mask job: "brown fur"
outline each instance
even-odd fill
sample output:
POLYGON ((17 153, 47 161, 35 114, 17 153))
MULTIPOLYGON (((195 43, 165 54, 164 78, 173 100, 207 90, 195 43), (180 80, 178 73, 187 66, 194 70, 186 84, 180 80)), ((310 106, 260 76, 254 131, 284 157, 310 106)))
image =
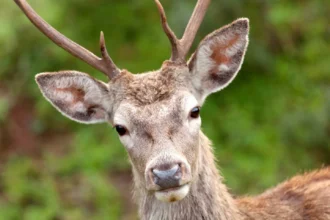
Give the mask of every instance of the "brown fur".
POLYGON ((73 96, 72 105, 77 103, 79 102, 83 102, 84 100, 85 92, 81 89, 73 87, 69 87, 67 88, 57 88, 55 89, 56 91, 67 92, 71 93, 73 96))
MULTIPOLYGON (((198 175, 192 184, 190 193, 181 201, 173 203, 166 203, 158 201, 153 194, 147 191, 139 173, 145 168, 136 167, 137 163, 141 165, 145 163, 144 161, 136 161, 136 158, 131 157, 134 177, 134 191, 135 199, 139 207, 139 214, 142 220, 157 219, 168 219, 179 220, 183 219, 198 220, 276 220, 280 219, 289 220, 321 220, 330 219, 330 168, 325 168, 321 170, 295 177, 260 195, 255 197, 244 197, 235 200, 228 192, 227 188, 222 182, 222 178, 217 169, 210 142, 201 132, 200 137, 197 162, 196 166, 198 175)), ((139 104, 145 105, 150 102, 159 102, 163 100, 161 96, 157 96, 157 94, 171 94, 172 90, 182 84, 182 81, 172 81, 172 76, 178 74, 166 65, 160 72, 150 73, 146 79, 130 79, 128 83, 130 89, 126 91, 127 98, 139 100, 139 104), (144 90, 140 93, 140 85, 147 86, 149 89, 157 87, 162 92, 156 93, 150 92, 150 90, 144 90), (141 102, 142 98, 146 101, 141 102), (165 76, 169 76, 169 80, 165 76)), ((141 130, 148 130, 154 120, 146 124, 140 121, 137 123, 142 124, 141 130)), ((155 142, 152 133, 147 132, 145 139, 149 139, 151 143, 155 142)), ((169 128, 167 135, 170 138, 174 132, 169 128)), ((171 115, 171 121, 175 119, 171 115)), ((141 118, 147 118, 142 115, 141 118)))
POLYGON ((166 203, 158 201, 154 196, 146 191, 144 187, 139 187, 138 182, 134 180, 135 186, 135 190, 137 202, 140 207, 139 212, 142 220, 153 219, 164 219, 179 220, 183 219, 196 220, 204 219, 203 220, 229 219, 233 220, 239 218, 239 212, 235 204, 233 199, 228 192, 226 187, 221 182, 222 179, 217 170, 211 146, 207 137, 200 131, 199 157, 197 167, 198 174, 194 182, 191 187, 191 192, 181 201, 174 203, 166 203))
POLYGON ((102 59, 96 57, 55 31, 32 10, 26 1, 14 0, 32 22, 47 36, 64 49, 109 76, 112 80, 108 85, 83 73, 75 71, 63 71, 55 73, 41 73, 36 76, 36 80, 45 98, 67 117, 82 123, 94 123, 107 122, 125 127, 125 135, 120 132, 121 140, 128 152, 133 169, 136 200, 140 207, 140 215, 143 220, 273 220, 281 219, 290 220, 330 220, 330 168, 295 177, 256 197, 234 200, 223 183, 215 164, 212 149, 208 140, 200 130, 201 122, 200 117, 191 117, 191 110, 202 105, 207 96, 224 88, 232 81, 241 67, 248 44, 249 20, 244 17, 210 34, 202 41, 190 60, 185 64, 185 57, 208 7, 209 1, 199 1, 181 40, 176 39, 166 21, 166 17, 160 2, 156 1, 161 17, 164 30, 170 39, 173 48, 171 62, 165 62, 161 70, 134 76, 125 70, 120 71, 112 61, 106 50, 103 33, 100 40, 102 59), (156 170, 164 175, 158 176, 156 170))
MULTIPOLYGON (((153 72, 142 74, 136 75, 133 77, 124 77, 125 84, 122 96, 127 100, 129 100, 140 106, 148 105, 154 103, 156 103, 169 98, 173 93, 175 86, 178 83, 173 75, 173 66, 165 65, 161 70, 153 72)), ((122 79, 118 79, 122 81, 122 79)))
POLYGON ((242 198, 237 200, 237 204, 240 208, 244 220, 245 219, 263 219, 271 220, 275 219, 310 220, 323 220, 330 219, 330 167, 297 176, 254 198, 242 198))
POLYGON ((227 56, 224 52, 225 51, 229 48, 233 46, 239 39, 239 35, 237 34, 231 39, 230 39, 228 43, 220 43, 212 45, 211 48, 213 52, 210 57, 213 61, 214 60, 217 65, 216 67, 221 64, 227 64, 231 62, 231 57, 227 56))
POLYGON ((157 201, 152 194, 150 194, 144 189, 135 184, 135 191, 138 196, 137 201, 140 207, 140 213, 141 219, 168 219, 179 220, 183 219, 198 220, 202 219, 207 220, 293 220, 330 220, 330 167, 295 177, 264 193, 255 197, 245 197, 234 200, 223 183, 221 175, 219 175, 214 158, 211 145, 207 137, 200 133, 200 151, 198 169, 198 178, 192 187, 190 194, 180 202, 170 204, 157 201))
POLYGON ((238 19, 233 23, 210 34, 202 41, 196 52, 187 64, 178 64, 169 61, 165 62, 160 70, 137 75, 132 74, 124 70, 110 82, 106 84, 94 79, 83 73, 72 71, 63 71, 56 73, 47 73, 39 74, 36 79, 45 97, 60 111, 65 115, 74 120, 85 123, 97 123, 106 121, 116 125, 124 126, 128 131, 120 137, 128 152, 134 175, 134 196, 139 206, 140 217, 144 220, 273 220, 281 219, 288 220, 323 220, 330 219, 330 168, 325 168, 311 173, 296 177, 256 197, 246 197, 235 200, 229 193, 218 172, 210 143, 200 130, 202 120, 198 117, 191 117, 191 110, 197 106, 201 106, 208 95, 224 88, 230 83, 240 69, 248 43, 248 19, 238 19), (156 182, 153 173, 154 169, 170 169, 170 167, 180 167, 182 174, 177 180, 177 186, 163 187, 156 182), (57 91, 64 91, 62 95, 57 91))

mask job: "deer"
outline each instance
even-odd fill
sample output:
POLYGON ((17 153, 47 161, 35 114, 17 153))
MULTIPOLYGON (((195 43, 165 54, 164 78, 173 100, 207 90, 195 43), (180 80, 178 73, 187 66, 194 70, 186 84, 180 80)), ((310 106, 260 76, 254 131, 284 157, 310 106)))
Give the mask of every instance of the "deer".
POLYGON ((127 151, 132 168, 134 201, 138 204, 140 219, 147 220, 188 220, 308 220, 330 220, 330 167, 324 167, 318 170, 296 176, 257 196, 234 197, 223 182, 223 178, 218 171, 211 142, 201 130, 200 110, 207 96, 223 89, 229 85, 236 76, 241 67, 248 46, 249 22, 248 18, 240 18, 206 36, 200 43, 196 50, 187 62, 186 58, 211 0, 198 0, 181 39, 176 36, 169 26, 164 9, 159 0, 155 1, 161 20, 161 25, 170 42, 172 52, 170 58, 164 62, 159 70, 137 74, 133 74, 127 70, 118 68, 110 57, 106 48, 104 35, 101 31, 100 40, 101 58, 67 38, 43 20, 25 0, 13 0, 36 27, 58 46, 106 75, 110 79, 107 83, 96 79, 85 73, 77 71, 44 72, 36 75, 35 79, 43 95, 57 110, 70 119, 84 124, 108 123, 115 128, 121 142, 127 151))

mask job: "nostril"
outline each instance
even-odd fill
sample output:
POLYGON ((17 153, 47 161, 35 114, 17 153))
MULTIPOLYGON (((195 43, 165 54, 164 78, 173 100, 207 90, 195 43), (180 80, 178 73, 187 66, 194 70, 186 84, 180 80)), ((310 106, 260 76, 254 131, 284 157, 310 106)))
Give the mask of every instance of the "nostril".
POLYGON ((179 185, 179 181, 181 178, 182 177, 181 168, 180 164, 176 164, 169 169, 164 170, 155 168, 151 170, 154 176, 154 180, 155 184, 159 185, 161 188, 165 189, 169 188, 176 187, 179 185))
POLYGON ((178 164, 169 169, 165 170, 154 169, 152 170, 153 174, 159 178, 165 178, 173 176, 177 173, 179 169, 179 165, 178 164))

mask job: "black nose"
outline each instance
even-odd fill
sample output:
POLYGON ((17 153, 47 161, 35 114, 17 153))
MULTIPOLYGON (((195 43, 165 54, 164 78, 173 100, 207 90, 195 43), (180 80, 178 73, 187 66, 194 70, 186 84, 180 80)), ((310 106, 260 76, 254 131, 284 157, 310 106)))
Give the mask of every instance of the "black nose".
POLYGON ((154 176, 154 182, 163 189, 167 189, 176 187, 180 186, 180 183, 179 182, 182 176, 181 168, 179 164, 177 164, 171 167, 169 166, 168 165, 157 168, 152 169, 152 172, 154 176), (170 167, 169 169, 160 169, 166 167, 164 168, 170 167))

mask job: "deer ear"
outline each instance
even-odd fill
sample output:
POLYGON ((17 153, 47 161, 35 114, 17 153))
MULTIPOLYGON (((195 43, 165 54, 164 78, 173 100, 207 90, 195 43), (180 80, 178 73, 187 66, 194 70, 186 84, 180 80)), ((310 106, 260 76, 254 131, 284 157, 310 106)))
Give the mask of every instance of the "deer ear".
POLYGON ((36 77, 36 81, 45 98, 57 109, 64 115, 73 120, 83 123, 99 123, 107 120, 107 106, 111 106, 107 98, 108 88, 106 84, 91 77, 84 73, 73 71, 60 71, 62 72, 44 73, 38 74, 36 77))
POLYGON ((211 33, 202 41, 197 49, 188 62, 192 84, 197 94, 196 95, 203 100, 210 94, 218 91, 226 87, 234 78, 241 67, 248 43, 249 20, 245 18, 241 18, 226 26, 211 33))

